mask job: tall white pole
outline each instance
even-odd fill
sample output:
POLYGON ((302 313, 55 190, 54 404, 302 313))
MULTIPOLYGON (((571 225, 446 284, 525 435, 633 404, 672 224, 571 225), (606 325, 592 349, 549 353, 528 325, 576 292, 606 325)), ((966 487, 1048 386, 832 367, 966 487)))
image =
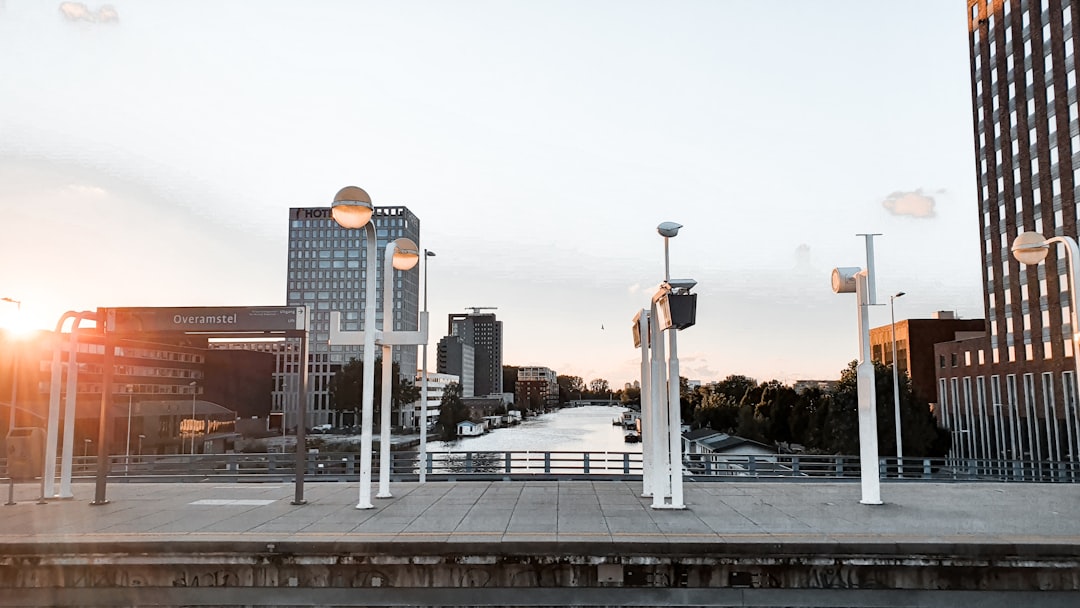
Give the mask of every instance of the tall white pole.
POLYGON ((868 313, 870 305, 867 280, 867 272, 863 270, 856 274, 856 287, 860 349, 859 362, 857 368, 857 389, 858 395, 861 483, 862 496, 861 503, 871 505, 881 504, 880 489, 880 473, 878 463, 878 446, 876 412, 876 397, 875 376, 871 354, 868 313))
POLYGON ((654 473, 654 459, 652 445, 654 430, 652 425, 654 417, 652 413, 651 370, 649 349, 651 330, 650 311, 642 309, 638 318, 638 331, 640 339, 641 362, 640 413, 639 421, 642 450, 643 484, 641 497, 651 497, 653 492, 652 480, 654 473))
POLYGON ((62 315, 57 324, 54 336, 54 345, 53 357, 50 370, 50 393, 46 437, 45 456, 43 466, 43 496, 50 496, 54 495, 55 479, 55 463, 57 455, 59 432, 62 363, 61 362, 63 338, 62 329, 67 319, 77 317, 77 313, 69 311, 62 315))
POLYGON ((63 451, 61 461, 61 473, 60 488, 57 496, 64 499, 73 498, 72 482, 74 447, 78 369, 77 355, 80 324, 84 317, 80 315, 74 319, 69 337, 68 372, 64 414, 63 451))
MULTIPOLYGON (((426 483, 427 455, 428 400, 427 335, 422 345, 421 402, 420 446, 419 463, 419 483, 426 483)), ((422 257, 423 267, 423 291, 424 295, 422 317, 426 317, 428 310, 428 258, 434 256, 434 252, 424 249, 422 257)))
MULTIPOLYGON (((1080 413, 1080 408, 1076 402, 1080 397, 1080 326, 1078 326, 1078 319, 1077 304, 1078 300, 1076 274, 1080 266, 1080 248, 1072 237, 1059 237, 1066 247, 1068 263, 1068 284, 1070 296, 1070 320, 1072 333, 1073 355, 1075 373, 1074 380, 1077 384, 1074 394, 1074 401, 1071 405, 1080 413)), ((1080 428, 1069 429, 1070 434, 1076 432, 1078 445, 1080 445, 1080 428)), ((1074 454, 1075 459, 1080 457, 1074 454)), ((1066 403, 1066 408, 1071 404, 1066 403)))
POLYGON ((670 417, 669 426, 671 485, 671 501, 670 508, 677 509, 683 509, 682 464, 681 423, 681 385, 679 365, 677 350, 677 330, 674 326, 667 330, 669 337, 669 350, 668 397, 670 417))
MULTIPOLYGON (((392 498, 389 487, 391 462, 391 407, 392 385, 392 345, 383 344, 382 349, 380 459, 380 469, 378 498, 392 498)), ((391 240, 386 246, 384 253, 383 280, 383 307, 382 328, 384 333, 394 331, 393 320, 394 315, 393 300, 393 279, 394 273, 393 258, 397 249, 395 241, 391 240)))
POLYGON ((662 333, 659 328, 656 302, 652 301, 650 310, 651 326, 650 336, 651 342, 651 373, 650 392, 652 396, 651 412, 654 419, 653 424, 654 433, 652 440, 654 470, 653 475, 653 508, 664 508, 671 491, 671 471, 668 446, 668 425, 666 371, 664 364, 666 359, 662 333))
POLYGON ((192 435, 191 442, 191 454, 195 455, 195 431, 196 409, 196 401, 197 389, 198 387, 196 383, 192 383, 192 414, 191 431, 192 435))
POLYGON ((357 509, 369 509, 374 507, 371 501, 371 479, 372 435, 375 334, 377 249, 376 244, 376 232, 373 221, 369 221, 365 227, 367 258, 366 270, 363 363, 361 438, 361 476, 357 509))
POLYGON ((903 475, 903 451, 901 421, 901 413, 898 371, 896 328, 894 309, 894 305, 897 295, 892 295, 890 299, 891 331, 892 337, 892 364, 894 403, 895 425, 895 432, 898 474, 903 475))
MULTIPOLYGON (((13 355, 12 370, 12 383, 11 398, 9 408, 9 423, 8 432, 15 428, 16 420, 16 407, 20 360, 20 356, 23 350, 22 348, 12 348, 13 355)), ((15 303, 17 307, 17 312, 21 315, 21 301, 6 297, 1 300, 8 302, 15 303)))

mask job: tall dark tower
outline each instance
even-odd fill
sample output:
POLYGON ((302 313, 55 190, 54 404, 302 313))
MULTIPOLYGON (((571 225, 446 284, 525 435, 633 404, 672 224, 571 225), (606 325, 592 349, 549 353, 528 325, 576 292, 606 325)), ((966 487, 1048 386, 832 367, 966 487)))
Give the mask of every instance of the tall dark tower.
POLYGON ((474 347, 474 392, 476 396, 484 396, 502 393, 502 322, 497 320, 493 313, 480 313, 488 307, 471 307, 472 313, 449 314, 448 335, 460 337, 465 344, 474 347))

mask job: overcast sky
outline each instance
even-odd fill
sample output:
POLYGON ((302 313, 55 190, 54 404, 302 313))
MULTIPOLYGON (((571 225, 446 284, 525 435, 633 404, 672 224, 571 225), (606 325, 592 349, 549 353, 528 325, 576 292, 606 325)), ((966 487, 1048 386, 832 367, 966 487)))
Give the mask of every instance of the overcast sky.
MULTIPOLYGON (((109 4, 0 0, 0 295, 23 300, 23 315, 50 328, 64 311, 110 306, 278 305, 285 304, 288 207, 327 205, 341 186, 360 185, 379 204, 408 206, 421 220, 422 246, 434 251, 429 280, 434 345, 449 313, 490 305, 504 324, 505 364, 550 366, 559 373, 607 378, 616 388, 638 376, 630 324, 663 277, 663 242, 656 224, 673 220, 686 226, 670 243, 672 276, 698 280, 698 324, 679 333, 683 376, 708 382, 737 372, 761 379, 834 378, 857 353, 855 299, 829 290, 832 267, 864 265, 863 232, 877 232, 878 297, 901 291, 896 318, 927 318, 936 310, 954 310, 965 319, 983 317, 965 8, 962 0, 725 2, 539 1, 226 2, 114 0, 109 4)), ((889 323, 888 305, 872 311, 873 326, 889 323)))

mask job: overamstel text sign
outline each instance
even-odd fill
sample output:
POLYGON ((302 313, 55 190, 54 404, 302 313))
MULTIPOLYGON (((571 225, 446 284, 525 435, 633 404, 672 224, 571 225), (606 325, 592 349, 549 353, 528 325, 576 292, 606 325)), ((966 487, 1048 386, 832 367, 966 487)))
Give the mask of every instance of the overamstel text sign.
POLYGON ((302 306, 274 306, 268 307, 187 307, 107 308, 99 309, 99 316, 104 315, 106 331, 115 334, 167 333, 216 333, 304 331, 307 327, 306 308, 302 306))

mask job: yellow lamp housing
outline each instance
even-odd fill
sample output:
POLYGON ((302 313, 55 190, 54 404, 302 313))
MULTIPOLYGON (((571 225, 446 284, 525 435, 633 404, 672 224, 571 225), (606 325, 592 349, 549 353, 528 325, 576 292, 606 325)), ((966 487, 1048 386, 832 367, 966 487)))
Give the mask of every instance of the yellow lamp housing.
POLYGON ((419 258, 419 250, 417 244, 409 238, 399 238, 394 241, 395 247, 392 264, 396 270, 405 271, 410 270, 418 264, 419 258))
POLYGON ((332 218, 342 227, 348 229, 357 229, 362 228, 368 224, 371 218, 374 207, 369 195, 363 189, 353 186, 344 187, 335 195, 332 207, 332 218))

